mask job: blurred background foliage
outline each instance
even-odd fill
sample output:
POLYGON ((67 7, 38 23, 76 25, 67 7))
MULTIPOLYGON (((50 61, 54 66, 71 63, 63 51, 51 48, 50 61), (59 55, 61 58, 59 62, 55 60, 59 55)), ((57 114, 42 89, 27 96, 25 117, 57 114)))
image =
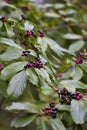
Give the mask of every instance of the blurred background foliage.
MULTIPOLYGON (((0 0, 0 15, 2 16, 6 16, 10 18, 15 20, 15 19, 20 21, 20 14, 26 15, 25 16, 26 18, 34 24, 37 29, 41 29, 45 32, 47 36, 53 39, 59 43, 62 47, 71 49, 71 45, 76 44, 79 42, 79 45, 86 43, 87 43, 87 1, 85 0, 20 0, 22 1, 16 0, 0 0), (9 7, 8 3, 12 4, 9 7), (16 9, 15 11, 15 7, 16 5, 16 9)), ((0 130, 25 130, 23 129, 30 130, 34 130, 36 126, 33 126, 32 124, 24 128, 10 128, 10 123, 14 115, 6 111, 1 109, 0 112, 0 130)), ((26 97, 26 95, 22 95, 24 96, 20 97, 19 101, 24 100, 28 101, 28 97, 26 97)), ((2 37, 4 34, 4 29, 3 27, 0 31, 2 37)), ((84 48, 87 49, 87 45, 85 44, 84 48)), ((2 102, 2 96, 1 94, 0 99, 2 102)), ((30 95, 32 100, 32 95, 29 93, 28 95, 30 95)), ((87 82, 84 78, 83 81, 87 83, 87 82)), ((0 51, 2 51, 2 48, 0 48, 0 51)), ((5 88, 3 88, 3 91, 5 91, 5 88)), ((0 23, 0 27, 1 25, 3 23, 0 23)), ((77 48, 73 48, 73 50, 75 49, 77 48)), ((5 99, 3 99, 4 101, 5 103, 5 99)))

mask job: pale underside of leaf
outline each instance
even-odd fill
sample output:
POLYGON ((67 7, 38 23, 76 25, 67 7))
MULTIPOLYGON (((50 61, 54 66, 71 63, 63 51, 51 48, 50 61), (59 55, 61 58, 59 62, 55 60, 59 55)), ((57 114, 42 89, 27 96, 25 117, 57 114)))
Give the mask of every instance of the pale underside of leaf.
POLYGON ((17 97, 19 97, 23 92, 26 87, 27 83, 27 76, 25 71, 22 71, 18 73, 13 77, 12 78, 9 83, 9 85, 7 91, 8 95, 11 95, 16 98, 17 97))

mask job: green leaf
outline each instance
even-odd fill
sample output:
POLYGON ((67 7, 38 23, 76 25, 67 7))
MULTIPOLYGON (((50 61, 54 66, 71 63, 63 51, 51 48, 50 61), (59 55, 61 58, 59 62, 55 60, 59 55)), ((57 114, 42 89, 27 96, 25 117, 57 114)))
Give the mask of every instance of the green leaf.
POLYGON ((36 117, 36 115, 20 115, 14 119, 11 123, 12 128, 14 125, 15 128, 24 127, 31 123, 36 117))
POLYGON ((51 121, 51 124, 53 128, 53 130, 66 130, 66 129, 62 122, 61 123, 61 119, 60 121, 57 117, 57 119, 53 119, 49 120, 51 121))
POLYGON ((59 15, 56 13, 52 12, 49 12, 45 13, 46 18, 47 17, 54 18, 59 18, 59 15))
POLYGON ((30 53, 29 54, 35 57, 37 57, 37 53, 34 51, 30 49, 29 48, 30 53))
POLYGON ((4 81, 0 80, 0 94, 1 94, 6 97, 7 97, 7 88, 8 86, 7 82, 2 82, 4 81))
POLYGON ((34 69, 28 69, 26 72, 26 73, 29 77, 29 80, 32 84, 37 85, 38 85, 39 79, 38 81, 38 76, 35 71, 34 69))
POLYGON ((34 25, 30 23, 28 22, 30 21, 26 21, 24 24, 24 29, 28 31, 32 31, 34 27, 34 25))
POLYGON ((33 103, 27 102, 21 103, 17 102, 13 102, 12 105, 6 107, 6 110, 13 111, 15 110, 20 111, 27 111, 31 113, 39 113, 39 111, 38 106, 33 103))
POLYGON ((81 68, 77 66, 75 68, 71 68, 73 69, 71 75, 71 77, 75 80, 80 80, 82 78, 83 74, 83 72, 81 68))
MULTIPOLYGON (((53 7, 53 4, 49 3, 43 3, 45 4, 40 4, 40 6, 38 6, 42 9, 44 9, 48 8, 53 7)), ((36 0, 30 0, 28 1, 36 2, 36 0)))
POLYGON ((3 25, 3 24, 1 20, 0 23, 0 29, 3 25))
POLYGON ((13 5, 7 3, 3 1, 0 3, 0 7, 5 7, 5 6, 9 7, 13 9, 15 9, 17 8, 13 5))
POLYGON ((18 73, 14 76, 12 78, 9 83, 9 85, 7 91, 8 95, 11 96, 11 95, 15 98, 19 97, 23 92, 27 85, 27 76, 25 71, 22 71, 18 73))
POLYGON ((15 35, 14 31, 13 33, 13 28, 7 23, 3 24, 5 25, 8 36, 11 37, 15 35))
POLYGON ((35 69, 35 70, 38 75, 39 76, 43 79, 42 80, 46 81, 50 84, 51 84, 51 80, 48 73, 47 72, 44 68, 40 68, 42 69, 35 69))
POLYGON ((70 111, 70 105, 62 105, 58 103, 56 106, 60 111, 70 111))
POLYGON ((80 35, 68 33, 69 34, 65 34, 63 37, 63 38, 71 40, 75 40, 82 39, 82 36, 80 35))
POLYGON ((39 45, 40 44, 42 51, 43 52, 45 52, 46 48, 47 50, 47 45, 48 43, 47 38, 43 37, 45 38, 40 38, 39 36, 38 41, 39 45))
POLYGON ((87 108, 83 103, 82 101, 78 101, 74 100, 71 102, 71 106, 70 110, 73 121, 77 124, 83 124, 85 121, 85 117, 87 112, 87 108))
POLYGON ((64 8, 65 5, 60 3, 56 3, 53 5, 55 9, 59 9, 64 8))
POLYGON ((8 45, 14 47, 18 49, 23 50, 22 48, 11 39, 5 38, 0 38, 0 43, 8 45))
POLYGON ((49 38, 45 37, 43 38, 38 38, 38 42, 41 46, 42 50, 42 52, 45 52, 48 48, 48 47, 52 49, 50 50, 53 50, 58 56, 62 56, 63 55, 63 51, 64 52, 72 54, 69 50, 63 48, 57 43, 53 40, 49 38))
POLYGON ((72 22, 77 23, 77 20, 75 18, 67 17, 63 20, 66 22, 72 22))
POLYGON ((42 86, 41 89, 42 93, 46 95, 53 95, 54 93, 54 92, 53 88, 52 88, 48 86, 42 86))
POLYGON ((49 44, 49 47, 52 47, 57 45, 57 48, 59 48, 59 51, 61 47, 53 40, 49 38, 45 37, 43 38, 38 38, 38 42, 41 46, 42 50, 42 52, 45 52, 49 44))
POLYGON ((68 91, 75 92, 76 88, 86 88, 87 86, 87 85, 79 81, 75 80, 63 80, 65 81, 61 81, 61 83, 64 87, 68 89, 68 91))
POLYGON ((50 126, 47 121, 40 119, 38 119, 37 122, 37 130, 52 130, 52 128, 50 128, 50 126))
POLYGON ((12 60, 17 59, 20 57, 21 57, 21 50, 17 49, 18 48, 8 47, 6 51, 2 54, 0 56, 0 61, 8 61, 12 60))
MULTIPOLYGON (((12 19, 21 20, 21 13, 23 13, 19 10, 17 9, 11 12, 11 17, 12 19)), ((21 26, 17 26, 20 27, 18 28, 22 30, 21 26)), ((16 25, 19 23, 17 22, 16 21, 17 24, 16 25)))
POLYGON ((4 68, 1 72, 1 77, 0 78, 4 80, 8 80, 9 79, 15 74, 19 71, 21 71, 26 63, 28 62, 25 61, 23 62, 19 62, 13 63, 4 68))
POLYGON ((80 65, 83 70, 87 73, 87 61, 84 60, 82 64, 80 65))
POLYGON ((63 10, 65 11, 61 10, 58 12, 61 14, 68 15, 75 14, 77 12, 73 9, 66 9, 68 10, 63 10))
POLYGON ((85 44, 86 43, 82 40, 78 40, 80 41, 75 42, 70 45, 69 50, 74 53, 75 52, 80 50, 85 44))

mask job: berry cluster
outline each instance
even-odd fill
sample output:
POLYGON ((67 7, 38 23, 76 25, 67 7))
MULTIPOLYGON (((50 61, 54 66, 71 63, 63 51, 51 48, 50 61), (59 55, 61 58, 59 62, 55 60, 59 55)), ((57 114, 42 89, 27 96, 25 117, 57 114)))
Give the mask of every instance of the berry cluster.
POLYGON ((43 68, 43 64, 40 59, 36 58, 38 59, 34 61, 32 61, 28 63, 24 66, 25 69, 34 67, 37 68, 43 68))
POLYGON ((59 102, 63 104, 70 105, 72 100, 74 99, 79 100, 84 96, 79 92, 74 93, 70 92, 65 88, 61 89, 63 90, 58 91, 59 97, 59 102))
POLYGON ((31 52, 27 50, 25 51, 23 51, 21 55, 22 56, 26 56, 31 52))
MULTIPOLYGON (((32 36, 36 38, 37 36, 42 37, 46 36, 44 35, 46 34, 42 31, 40 30, 39 29, 37 34, 33 31, 26 31, 24 35, 26 38, 27 36, 27 38, 32 36)), ((28 46, 28 42, 26 40, 22 40, 21 43, 22 44, 26 46, 28 46)), ((24 17, 22 19, 25 17, 21 16, 24 17)))
POLYGON ((3 69, 3 68, 1 64, 0 67, 0 73, 3 69))
POLYGON ((46 107, 41 110, 43 111, 45 116, 51 116, 52 118, 56 118, 57 116, 58 108, 55 107, 55 102, 53 100, 50 104, 49 102, 49 107, 46 107))
POLYGON ((2 16, 0 19, 2 22, 7 22, 7 20, 8 20, 6 16, 2 16))
POLYGON ((76 92, 75 96, 76 94, 76 99, 78 100, 82 98, 83 96, 80 92, 76 92))
POLYGON ((82 64, 85 57, 85 53, 81 52, 79 52, 79 59, 78 57, 75 61, 76 64, 82 64))
POLYGON ((39 30, 38 29, 38 34, 34 34, 36 33, 32 31, 29 31, 25 32, 25 36, 27 37, 34 36, 36 39, 37 36, 44 37, 45 35, 43 31, 39 30))

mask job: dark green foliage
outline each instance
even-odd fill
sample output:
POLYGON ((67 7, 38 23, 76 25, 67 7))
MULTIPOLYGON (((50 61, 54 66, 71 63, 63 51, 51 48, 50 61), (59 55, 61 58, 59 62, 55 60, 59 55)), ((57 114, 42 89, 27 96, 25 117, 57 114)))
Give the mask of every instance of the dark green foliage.
MULTIPOLYGON (((87 44, 86 46, 87 38, 87 25, 86 27, 87 20, 86 15, 87 9, 87 5, 80 1, 76 0, 66 0, 49 3, 42 2, 42 4, 34 1, 30 1, 24 0, 20 1, 2 0, 0 2, 0 10, 1 14, 0 19, 0 105, 1 113, 5 112, 12 121, 10 121, 6 118, 11 124, 11 130, 16 129, 14 128, 23 129, 25 127, 24 129, 33 129, 29 127, 33 125, 35 130, 87 130, 87 67, 87 44)), ((8 130, 10 128, 4 128, 4 130, 8 130)))

